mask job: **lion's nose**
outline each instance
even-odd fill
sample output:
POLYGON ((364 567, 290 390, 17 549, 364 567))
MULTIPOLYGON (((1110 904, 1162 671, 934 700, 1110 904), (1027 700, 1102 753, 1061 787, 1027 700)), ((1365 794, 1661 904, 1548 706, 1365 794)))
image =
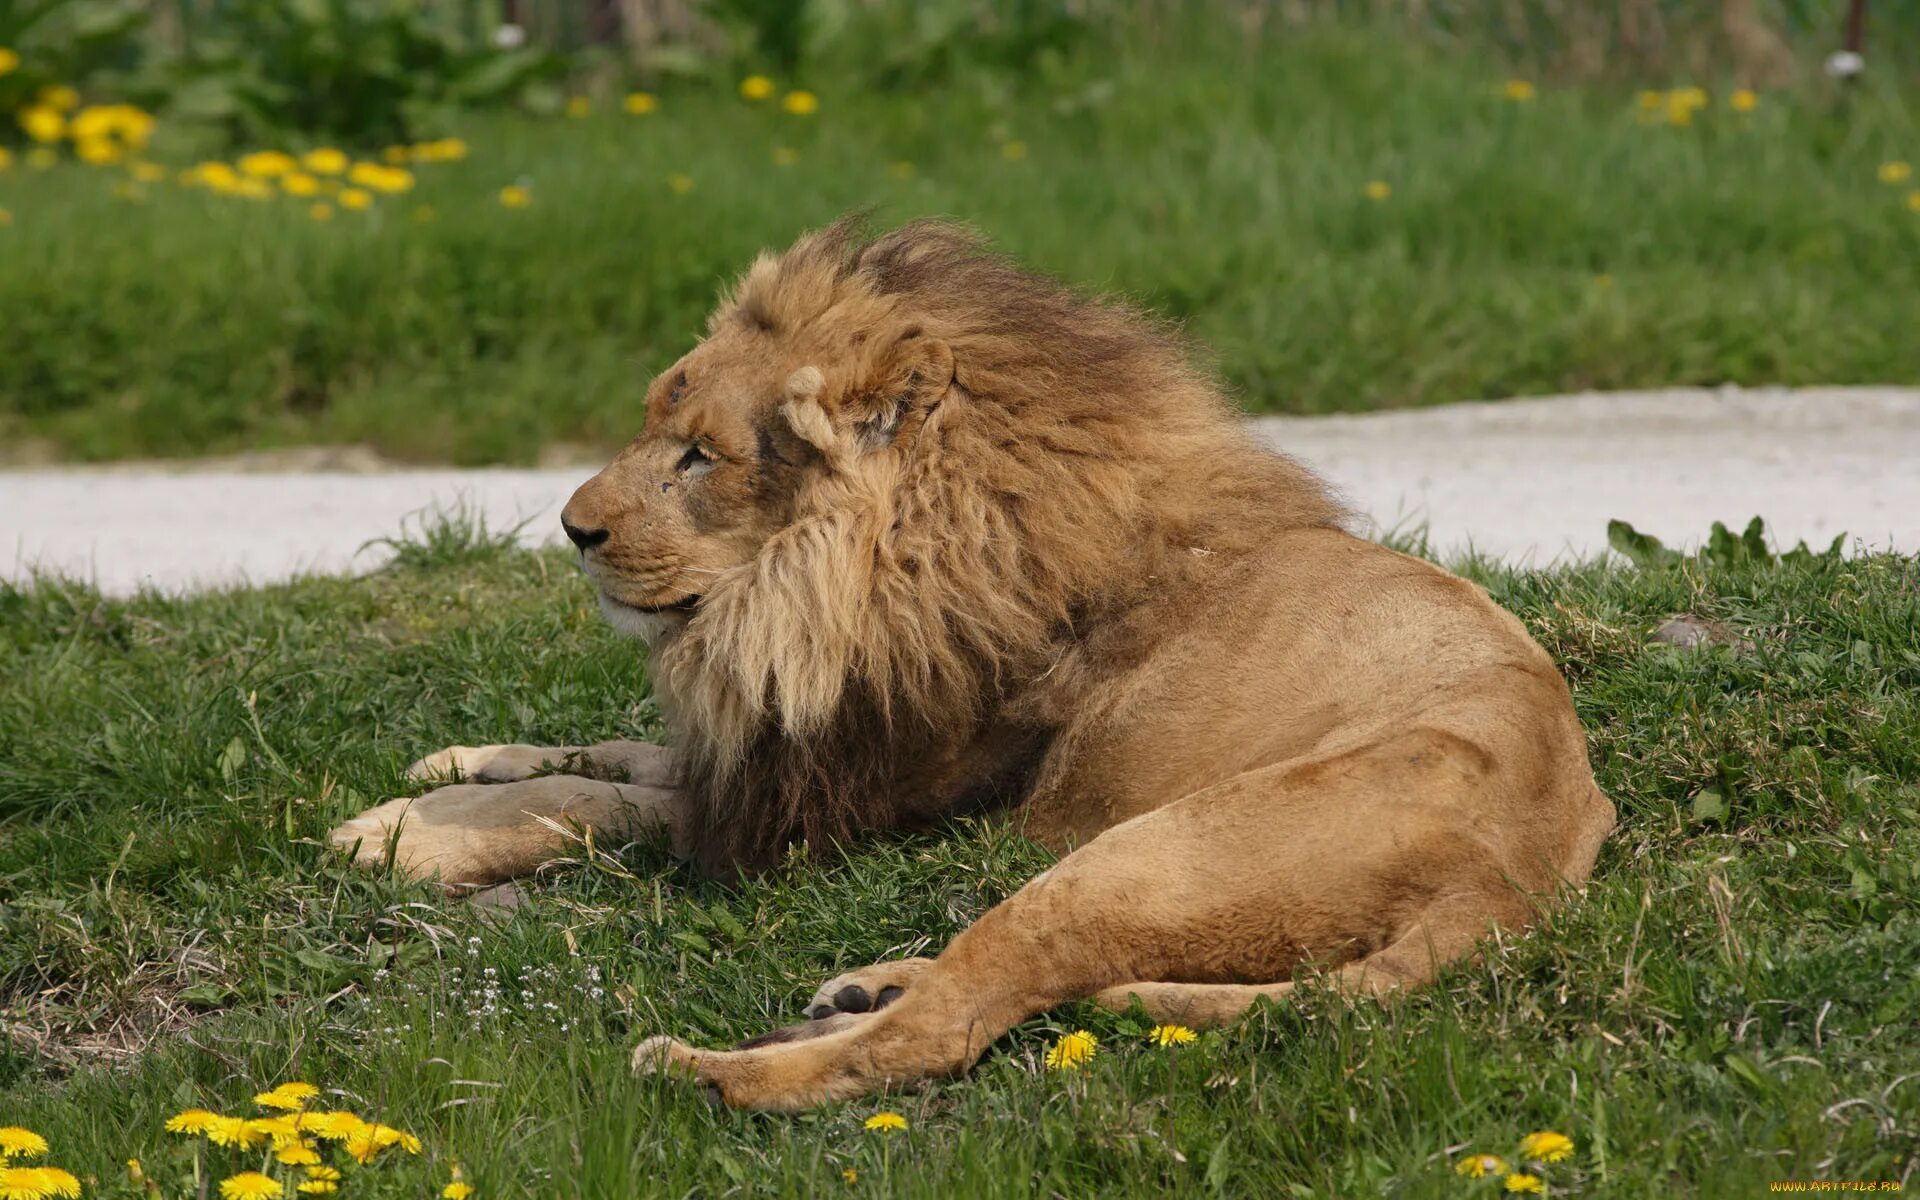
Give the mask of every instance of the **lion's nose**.
POLYGON ((565 534, 580 550, 584 551, 604 543, 610 537, 610 532, 607 528, 583 529, 562 518, 562 524, 565 534))

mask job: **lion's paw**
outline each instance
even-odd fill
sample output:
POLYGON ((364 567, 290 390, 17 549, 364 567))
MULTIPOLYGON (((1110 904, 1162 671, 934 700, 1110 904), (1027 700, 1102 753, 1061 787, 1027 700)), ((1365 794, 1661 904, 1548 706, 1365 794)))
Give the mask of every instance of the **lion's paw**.
POLYGON ((875 964, 845 973, 830 980, 819 988, 804 1011, 809 1020, 820 1021, 843 1014, 861 1014, 879 1011, 898 999, 917 976, 934 962, 932 958, 916 957, 875 964))
POLYGON ((487 835, 489 825, 498 823, 491 810, 498 808, 498 790, 476 785, 458 785, 441 788, 418 797, 397 798, 376 806, 340 824, 327 835, 332 846, 352 854, 355 865, 379 869, 390 861, 407 878, 422 880, 437 876, 445 886, 463 890, 498 882, 510 875, 499 870, 487 835))
POLYGON ((476 783, 501 783, 525 780, 541 770, 564 766, 569 751, 518 744, 475 746, 451 746, 421 758, 408 766, 405 773, 408 779, 420 781, 460 778, 476 783))

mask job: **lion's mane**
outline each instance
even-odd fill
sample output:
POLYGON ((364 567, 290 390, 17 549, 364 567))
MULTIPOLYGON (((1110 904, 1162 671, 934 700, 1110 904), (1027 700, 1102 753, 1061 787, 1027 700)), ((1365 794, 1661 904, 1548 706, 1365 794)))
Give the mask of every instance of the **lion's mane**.
POLYGON ((695 857, 715 870, 766 865, 794 840, 818 850, 862 831, 925 820, 924 798, 903 793, 916 764, 950 760, 991 728, 1021 747, 973 787, 967 804, 1014 798, 1051 736, 1045 707, 1031 701, 1036 683, 1067 664, 1068 689, 1096 689, 1173 611, 1192 556, 1240 555, 1281 529, 1342 521, 1342 510, 1307 471, 1250 440, 1216 386, 1170 329, 1124 304, 1084 297, 993 254, 962 227, 923 221, 871 240, 848 220, 753 264, 712 319, 745 322, 841 360, 818 364, 835 380, 859 380, 871 359, 902 336, 940 339, 952 350, 952 386, 900 424, 891 441, 833 461, 802 489, 793 521, 748 562, 715 581, 683 630, 655 645, 653 671, 685 768, 695 857))

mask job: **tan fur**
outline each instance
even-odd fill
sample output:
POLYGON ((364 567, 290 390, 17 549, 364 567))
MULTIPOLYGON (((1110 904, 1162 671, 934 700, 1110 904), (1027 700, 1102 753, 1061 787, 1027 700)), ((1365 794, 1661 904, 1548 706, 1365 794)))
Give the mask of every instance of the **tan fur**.
MULTIPOLYGON (((1194 1023, 1227 1021, 1313 965, 1358 992, 1419 984, 1497 924, 1522 928, 1557 888, 1584 882, 1614 812, 1593 781, 1564 683, 1518 622, 1470 584, 1345 533, 1341 508, 1306 470, 1253 442, 1175 337, 1130 308, 1082 298, 991 255, 963 230, 924 222, 868 242, 849 221, 756 262, 713 318, 707 338, 651 385, 645 431, 569 502, 565 516, 614 624, 653 640, 652 675, 674 734, 675 798, 664 821, 695 860, 716 871, 760 867, 796 841, 812 847, 1000 806, 1067 857, 928 961, 880 965, 836 983, 848 1010, 733 1053, 648 1042, 636 1064, 685 1066, 738 1105, 789 1109, 964 1068, 1010 1025, 1063 1000, 1088 997, 1194 1023)), ((456 859, 400 829, 397 850, 445 868, 456 859)))

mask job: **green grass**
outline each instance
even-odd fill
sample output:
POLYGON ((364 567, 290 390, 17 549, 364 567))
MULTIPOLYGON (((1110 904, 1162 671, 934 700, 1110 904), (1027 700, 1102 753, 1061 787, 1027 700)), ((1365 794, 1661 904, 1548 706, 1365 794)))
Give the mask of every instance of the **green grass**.
POLYGON ((1911 381, 1920 376, 1920 340, 1911 336, 1911 265, 1920 255, 1920 215, 1875 174, 1883 160, 1920 159, 1912 90, 1884 72, 1847 100, 1811 71, 1797 87, 1766 92, 1750 117, 1731 112, 1717 78, 1714 103, 1686 128, 1641 123, 1628 85, 1542 83, 1533 103, 1504 100, 1500 69, 1368 28, 1281 28, 1244 40, 1197 21, 1046 61, 1022 80, 970 77, 914 93, 847 92, 820 78, 821 112, 802 120, 698 84, 663 89, 659 113, 636 119, 605 103, 587 120, 475 119, 470 160, 422 168, 416 193, 317 225, 299 201, 247 202, 156 184, 138 204, 114 196, 116 173, 71 166, 0 174, 0 201, 14 216, 0 232, 0 438, 11 454, 100 459, 362 441, 402 458, 463 463, 534 461, 547 444, 613 446, 638 427, 642 380, 692 343, 720 285, 760 250, 863 205, 885 223, 936 212, 974 221, 1013 254, 1089 288, 1126 294, 1186 323, 1251 410, 1307 412, 1366 409, 1572 389, 1689 384, 1911 381), (502 209, 496 190, 524 179, 536 197, 525 210, 502 209), (1373 179, 1393 188, 1380 203, 1362 194, 1373 179))
POLYGON ((728 890, 688 878, 658 846, 599 853, 550 870, 519 909, 491 913, 414 886, 346 871, 318 840, 342 815, 401 790, 406 760, 451 741, 570 742, 659 731, 640 651, 601 627, 585 583, 561 556, 508 549, 477 529, 416 536, 408 563, 362 580, 325 579, 190 598, 113 600, 53 579, 0 597, 0 1118, 45 1132, 61 1166, 99 1174, 109 1196, 129 1155, 175 1181, 185 1153, 159 1123, 191 1103, 235 1108, 275 1081, 305 1077, 424 1137, 427 1152, 359 1176, 346 1195, 421 1195, 457 1158, 487 1196, 776 1195, 1493 1195, 1450 1175, 1450 1148, 1503 1151, 1536 1127, 1572 1134, 1580 1151, 1551 1174, 1561 1194, 1753 1196, 1772 1178, 1912 1179, 1920 1127, 1920 913, 1920 561, 1907 557, 1530 572, 1468 567, 1550 649, 1572 680, 1598 775, 1622 814, 1589 888, 1532 936, 1506 941, 1417 997, 1345 1007, 1314 993, 1171 1054, 1145 1047, 1140 1023, 1075 1005, 1013 1031, 964 1080, 788 1118, 714 1111, 689 1088, 629 1077, 627 1052, 638 1036, 666 1031, 718 1044, 792 1020, 815 984, 841 969, 943 943, 1044 864, 1046 855, 985 819, 924 836, 868 840, 728 890), (1675 611, 1723 621, 1746 645, 1684 651, 1648 643, 1647 631, 1675 611), (1103 1053, 1073 1077, 1039 1069, 1048 1038, 1078 1026, 1098 1033, 1103 1053), (859 1127, 878 1108, 898 1108, 913 1128, 889 1140, 859 1127), (506 986, 493 1012, 481 998, 487 970, 506 986))

